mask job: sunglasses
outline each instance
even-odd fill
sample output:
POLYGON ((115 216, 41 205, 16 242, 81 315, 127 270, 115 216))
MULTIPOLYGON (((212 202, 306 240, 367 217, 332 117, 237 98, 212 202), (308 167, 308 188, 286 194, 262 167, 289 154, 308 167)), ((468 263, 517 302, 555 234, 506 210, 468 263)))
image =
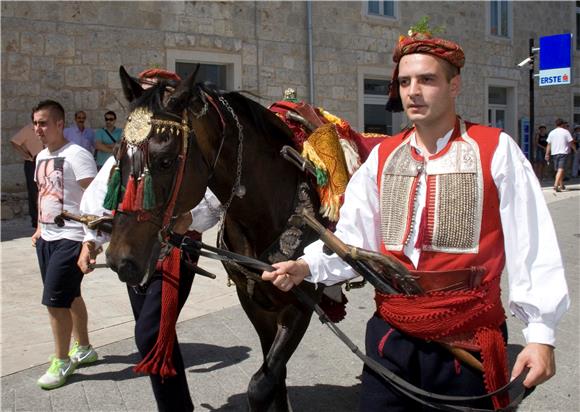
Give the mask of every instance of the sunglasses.
POLYGON ((117 119, 113 118, 105 118, 105 121, 114 121, 117 119))

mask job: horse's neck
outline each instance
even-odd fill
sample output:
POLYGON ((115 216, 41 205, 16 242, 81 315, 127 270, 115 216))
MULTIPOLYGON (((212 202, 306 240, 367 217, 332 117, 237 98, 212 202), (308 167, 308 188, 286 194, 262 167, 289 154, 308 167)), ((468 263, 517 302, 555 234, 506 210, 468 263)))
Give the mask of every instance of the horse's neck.
MULTIPOLYGON (((279 156, 264 156, 264 151, 257 150, 247 147, 243 151, 248 154, 244 161, 240 182, 245 194, 240 198, 235 195, 227 212, 233 230, 234 223, 239 237, 242 233, 258 254, 266 248, 279 237, 286 227, 288 219, 294 210, 297 195, 298 185, 303 181, 303 177, 297 169, 279 156)), ((224 205, 229 199, 235 182, 236 159, 222 164, 220 175, 216 175, 215 184, 210 187, 224 205)))

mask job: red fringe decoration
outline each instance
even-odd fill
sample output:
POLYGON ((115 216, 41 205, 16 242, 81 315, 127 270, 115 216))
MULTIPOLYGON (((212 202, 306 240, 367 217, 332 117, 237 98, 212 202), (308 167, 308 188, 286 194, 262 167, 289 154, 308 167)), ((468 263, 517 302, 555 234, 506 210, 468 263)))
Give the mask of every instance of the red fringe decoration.
POLYGON ((163 276, 161 306, 161 315, 159 331, 156 343, 149 353, 145 356, 141 362, 134 367, 134 371, 138 373, 157 374, 164 378, 172 377, 176 375, 176 371, 172 362, 172 355, 176 334, 176 325, 178 314, 178 294, 180 271, 180 250, 173 247, 171 251, 156 268, 161 271, 163 276))
POLYGON ((132 174, 129 178, 121 206, 121 210, 131 212, 138 211, 135 207, 136 189, 136 184, 135 179, 132 174))
MULTIPOLYGON (((502 335, 500 331, 487 328, 483 328, 476 333, 476 337, 481 348, 482 363, 484 367, 484 381, 486 389, 489 393, 495 391, 508 383, 507 354, 502 335)), ((504 408, 510 403, 509 392, 504 392, 491 398, 495 409, 504 408)))
MULTIPOLYGON (((482 362, 484 370, 484 382, 488 393, 497 389, 508 383, 507 354, 504 341, 499 326, 506 319, 500 299, 500 276, 475 289, 449 292, 434 292, 424 295, 388 295, 375 292, 375 299, 379 316, 392 326, 412 336, 426 340, 437 340, 457 336, 475 331, 475 337, 481 350, 482 362)), ((495 409, 505 407, 509 402, 509 394, 505 393, 492 398, 495 409)))
POLYGON ((345 295, 341 291, 341 302, 337 302, 324 294, 322 294, 321 299, 319 303, 320 308, 325 312, 328 317, 333 323, 337 323, 341 321, 345 318, 346 314, 346 304, 349 302, 345 295))

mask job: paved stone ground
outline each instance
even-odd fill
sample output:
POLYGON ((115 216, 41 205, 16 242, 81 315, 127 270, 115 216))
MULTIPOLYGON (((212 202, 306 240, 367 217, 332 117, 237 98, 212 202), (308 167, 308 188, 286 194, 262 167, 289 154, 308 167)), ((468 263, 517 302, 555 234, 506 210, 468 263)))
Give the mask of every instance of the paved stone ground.
MULTIPOLYGON (((258 339, 250 323, 239 306, 233 306, 178 323, 178 334, 186 363, 188 380, 197 411, 245 411, 245 390, 251 375, 260 367, 261 359, 258 339)), ((137 351, 132 339, 127 338, 97 348, 102 360, 93 366, 80 369, 72 376, 66 386, 52 391, 43 391, 36 386, 35 381, 47 368, 47 363, 3 376, 0 382, 2 387, 1 411, 155 411, 155 405, 147 377, 135 375, 131 369, 137 360, 137 351)), ((578 253, 580 240, 580 185, 569 185, 572 191, 556 195, 544 189, 555 224, 566 269, 572 304, 570 310, 558 327, 557 375, 534 392, 520 407, 520 411, 578 411, 580 403, 578 340, 579 336, 578 276, 580 272, 578 253)), ((295 411, 320 411, 347 412, 356 410, 360 381, 361 362, 324 326, 313 319, 305 337, 288 366, 288 380, 289 394, 295 411), (313 350, 317 347, 324 347, 325 351, 313 350)), ((338 325, 360 346, 366 321, 373 311, 372 290, 367 288, 349 292, 348 317, 338 325)), ((509 317, 510 342, 509 349, 512 360, 523 343, 520 322, 509 317)), ((4 345, 10 336, 2 336, 4 345)))

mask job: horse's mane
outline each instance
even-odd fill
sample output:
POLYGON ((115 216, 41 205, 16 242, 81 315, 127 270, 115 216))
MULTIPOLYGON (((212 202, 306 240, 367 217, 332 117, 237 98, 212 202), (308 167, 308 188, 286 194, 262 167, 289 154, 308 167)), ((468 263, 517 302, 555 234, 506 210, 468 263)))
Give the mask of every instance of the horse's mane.
POLYGON ((220 95, 226 98, 238 116, 241 114, 252 121, 257 131, 273 140, 278 144, 283 145, 293 145, 292 139, 293 135, 290 129, 272 112, 261 104, 246 96, 239 92, 221 90, 210 83, 199 83, 195 85, 201 90, 217 100, 220 95))
MULTIPOLYGON (((226 108, 219 101, 219 97, 225 97, 238 117, 242 117, 247 119, 252 122, 257 132, 268 138, 268 141, 278 146, 287 145, 293 145, 292 141, 293 135, 290 129, 272 112, 261 104, 246 96, 238 92, 222 90, 217 87, 212 83, 208 82, 199 82, 194 85, 193 95, 199 99, 204 93, 212 97, 215 102, 222 107, 222 111, 226 118, 230 118, 226 108)), ((170 115, 175 116, 167 111, 165 107, 165 100, 171 98, 168 92, 168 86, 174 86, 163 79, 149 89, 144 90, 142 95, 130 103, 130 112, 139 107, 148 109, 153 113, 170 115)))

